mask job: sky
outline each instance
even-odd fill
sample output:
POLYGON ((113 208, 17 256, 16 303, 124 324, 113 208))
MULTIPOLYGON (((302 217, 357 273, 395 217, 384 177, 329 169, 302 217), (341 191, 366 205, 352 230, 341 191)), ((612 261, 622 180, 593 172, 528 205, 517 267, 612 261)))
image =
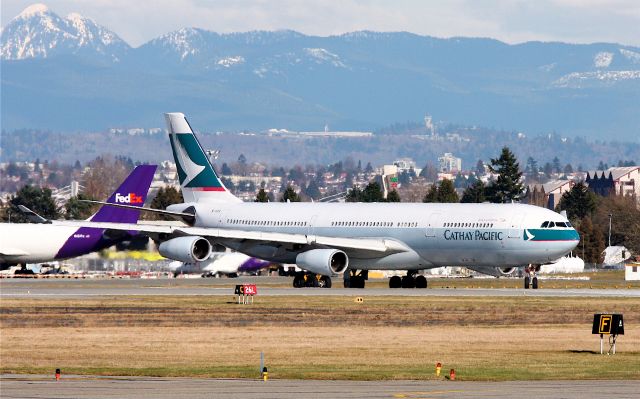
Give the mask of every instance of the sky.
MULTIPOLYGON (((196 27, 220 33, 288 29, 311 35, 326 36, 361 30, 386 31, 403 31, 444 38, 457 36, 494 38, 509 43, 519 43, 527 41, 558 41, 574 43, 612 42, 640 47, 640 0, 443 0, 439 1, 429 0, 341 0, 337 1, 319 0, 53 0, 42 2, 61 17, 76 11, 113 31, 135 48, 163 34, 185 27, 196 27)), ((0 8, 2 27, 34 1, 13 0, 2 0, 0 8)))

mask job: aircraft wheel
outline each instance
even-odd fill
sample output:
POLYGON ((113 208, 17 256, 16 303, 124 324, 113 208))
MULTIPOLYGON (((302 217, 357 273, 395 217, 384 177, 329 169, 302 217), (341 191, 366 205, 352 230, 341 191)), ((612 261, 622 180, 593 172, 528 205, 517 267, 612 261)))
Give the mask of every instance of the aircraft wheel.
POLYGON ((320 287, 323 288, 331 288, 332 284, 332 282, 331 277, 327 276, 322 276, 321 280, 320 281, 320 287))
POLYGON ((530 278, 529 276, 525 276, 524 281, 524 289, 529 289, 530 285, 530 278))
POLYGON ((392 276, 389 280, 389 288, 393 289, 400 288, 401 288, 402 284, 402 281, 400 277, 398 276, 392 276))
POLYGON ((412 278, 414 277, 407 275, 409 276, 406 276, 402 277, 401 282, 402 288, 415 288, 416 286, 415 278, 412 278))
POLYGON ((428 284, 426 277, 422 275, 420 275, 415 278, 415 287, 418 288, 427 288, 428 284))
POLYGON ((293 287, 296 288, 301 288, 303 284, 303 279, 299 276, 294 276, 293 281, 293 287))
POLYGON ((537 277, 533 277, 532 281, 532 285, 531 283, 533 289, 538 289, 538 279, 537 277))
POLYGON ((364 277, 360 276, 354 276, 352 277, 351 278, 351 288, 358 288, 360 289, 365 288, 365 282, 364 277))

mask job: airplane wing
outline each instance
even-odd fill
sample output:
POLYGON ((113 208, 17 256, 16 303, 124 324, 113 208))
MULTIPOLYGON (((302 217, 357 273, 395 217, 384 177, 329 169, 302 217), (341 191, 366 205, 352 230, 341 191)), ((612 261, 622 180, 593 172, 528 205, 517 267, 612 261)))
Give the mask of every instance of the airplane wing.
POLYGON ((0 256, 9 258, 12 257, 29 255, 29 253, 24 251, 24 250, 17 248, 4 247, 0 247, 0 256))
POLYGON ((189 235, 210 238, 237 240, 241 241, 272 242, 318 246, 324 246, 348 251, 353 250, 378 253, 377 255, 411 251, 406 245, 399 241, 383 238, 360 238, 356 237, 348 238, 272 232, 250 231, 232 229, 193 227, 181 225, 166 225, 144 224, 98 222, 80 221, 53 221, 54 224, 115 230, 136 231, 155 234, 169 234, 181 236, 189 235))

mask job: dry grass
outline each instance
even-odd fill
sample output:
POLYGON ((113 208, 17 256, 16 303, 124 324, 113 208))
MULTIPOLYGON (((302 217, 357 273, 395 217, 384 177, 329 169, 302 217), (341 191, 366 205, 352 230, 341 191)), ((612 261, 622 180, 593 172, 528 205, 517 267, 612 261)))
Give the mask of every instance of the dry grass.
POLYGON ((355 304, 351 298, 317 297, 258 298, 257 304, 246 306, 229 303, 231 298, 207 297, 147 297, 44 301, 32 300, 3 300, 1 304, 0 368, 2 372, 49 372, 60 366, 66 373, 178 376, 257 377, 260 351, 264 351, 271 378, 350 378, 357 379, 406 378, 431 379, 435 362, 442 362, 444 371, 455 368, 459 379, 615 379, 640 379, 640 335, 635 327, 640 321, 640 302, 636 299, 582 298, 449 298, 365 297, 365 304, 355 304), (625 313, 626 335, 620 338, 617 356, 599 356, 599 338, 590 334, 591 314, 606 309, 625 313))

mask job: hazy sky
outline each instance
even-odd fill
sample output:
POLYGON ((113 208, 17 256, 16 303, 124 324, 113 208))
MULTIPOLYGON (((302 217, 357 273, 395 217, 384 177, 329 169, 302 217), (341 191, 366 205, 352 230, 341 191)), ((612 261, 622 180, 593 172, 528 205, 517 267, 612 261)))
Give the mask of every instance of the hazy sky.
MULTIPOLYGON (((640 0, 508 0, 500 1, 478 0, 399 0, 387 1, 341 0, 335 1, 307 0, 58 0, 44 2, 55 12, 63 17, 74 11, 91 18, 112 30, 132 46, 137 46, 162 34, 184 27, 196 27, 222 33, 240 31, 290 29, 307 34, 324 36, 359 30, 392 31, 407 31, 419 34, 440 37, 462 36, 489 37, 512 43, 534 40, 580 43, 609 42, 640 46, 640 0)), ((1 0, 1 20, 3 27, 23 9, 35 1, 1 0)))

